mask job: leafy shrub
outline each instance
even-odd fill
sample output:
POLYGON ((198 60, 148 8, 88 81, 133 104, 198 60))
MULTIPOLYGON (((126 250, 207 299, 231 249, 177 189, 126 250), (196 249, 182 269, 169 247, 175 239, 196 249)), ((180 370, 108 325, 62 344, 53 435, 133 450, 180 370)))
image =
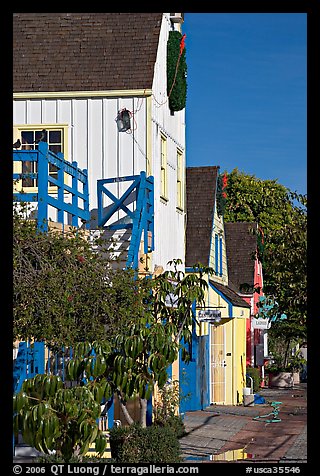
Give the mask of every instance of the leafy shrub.
POLYGON ((252 377, 253 381, 253 392, 255 393, 259 391, 261 384, 261 379, 260 372, 259 368, 247 367, 246 370, 246 374, 251 377, 252 377))
POLYGON ((154 424, 155 425, 162 427, 167 427, 171 428, 178 438, 179 438, 183 437, 186 433, 185 425, 184 425, 182 417, 178 415, 173 415, 171 416, 170 416, 165 419, 155 419, 154 424))
POLYGON ((180 55, 180 43, 183 35, 178 31, 170 31, 167 46, 167 93, 169 97, 169 106, 171 111, 179 111, 186 107, 187 85, 186 74, 187 76, 186 51, 185 47, 180 55))
POLYGON ((138 423, 136 423, 128 427, 115 427, 110 430, 110 444, 112 457, 116 463, 168 463, 181 462, 180 447, 176 433, 168 426, 164 426, 154 425, 144 428, 138 423))

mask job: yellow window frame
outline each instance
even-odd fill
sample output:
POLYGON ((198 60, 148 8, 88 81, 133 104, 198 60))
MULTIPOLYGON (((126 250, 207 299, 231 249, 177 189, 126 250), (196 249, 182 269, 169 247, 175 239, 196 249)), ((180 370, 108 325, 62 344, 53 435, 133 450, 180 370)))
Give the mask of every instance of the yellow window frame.
MULTIPOLYGON (((21 131, 42 131, 44 128, 47 132, 54 131, 61 131, 62 138, 61 142, 62 150, 63 155, 65 160, 68 160, 68 124, 21 124, 13 126, 13 143, 19 138, 22 143, 21 131)), ((34 186, 27 186, 23 187, 22 180, 20 180, 14 183, 14 192, 19 192, 23 191, 29 193, 38 193, 38 187, 34 186)), ((13 164, 13 173, 22 173, 22 162, 16 162, 16 160, 13 164)), ((49 193, 56 193, 58 188, 54 186, 50 186, 48 190, 49 193)), ((65 184, 68 184, 69 179, 68 174, 65 174, 64 179, 65 184)))
POLYGON ((183 211, 184 207, 184 194, 183 192, 184 188, 183 159, 183 152, 179 149, 177 149, 177 208, 182 211, 183 211))
POLYGON ((167 195, 168 191, 167 176, 167 139, 165 135, 161 133, 161 147, 160 151, 161 169, 161 173, 160 177, 161 183, 161 189, 160 193, 162 198, 166 200, 168 200, 167 195))

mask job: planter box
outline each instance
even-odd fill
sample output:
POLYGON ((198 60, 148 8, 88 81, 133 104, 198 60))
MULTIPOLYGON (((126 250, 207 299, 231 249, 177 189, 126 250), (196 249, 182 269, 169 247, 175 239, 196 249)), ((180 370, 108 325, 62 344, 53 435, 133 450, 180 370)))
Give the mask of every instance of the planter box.
POLYGON ((269 375, 269 387, 275 387, 288 388, 293 387, 294 383, 294 377, 292 372, 280 372, 275 374, 271 373, 269 375))

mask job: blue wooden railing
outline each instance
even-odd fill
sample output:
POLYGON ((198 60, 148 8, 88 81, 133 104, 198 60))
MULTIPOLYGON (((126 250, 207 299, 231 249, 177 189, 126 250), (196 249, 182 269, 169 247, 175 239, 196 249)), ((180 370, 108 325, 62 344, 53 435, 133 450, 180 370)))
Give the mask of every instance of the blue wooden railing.
POLYGON ((13 180, 33 179, 37 180, 37 192, 26 192, 22 191, 14 193, 14 201, 31 202, 38 202, 38 228, 44 231, 48 230, 48 207, 51 206, 58 210, 57 217, 57 222, 64 223, 64 212, 68 213, 72 216, 71 225, 77 227, 81 218, 85 223, 85 227, 89 229, 89 222, 90 218, 89 205, 88 177, 86 169, 82 170, 78 168, 77 162, 71 162, 66 161, 61 153, 55 154, 49 150, 47 142, 39 142, 37 150, 13 150, 13 161, 22 163, 27 162, 33 162, 37 163, 37 173, 13 173, 13 180), (52 177, 49 173, 49 164, 54 165, 57 169, 57 178, 52 177), (66 202, 66 198, 70 198, 71 194, 71 203, 66 202), (56 187, 56 191, 52 192, 52 187, 56 187), (79 200, 82 200, 82 207, 79 200), (71 181, 71 185, 66 184, 71 181))
POLYGON ((154 179, 152 176, 146 177, 146 172, 141 172, 140 175, 127 176, 123 177, 98 180, 97 184, 98 206, 98 226, 111 230, 124 229, 132 229, 131 238, 127 257, 126 266, 136 269, 138 268, 139 251, 142 234, 144 239, 144 254, 154 250, 154 179), (119 182, 132 182, 120 197, 116 197, 105 185, 118 183, 119 182), (120 209, 126 213, 126 220, 121 219, 111 224, 106 224, 120 209), (105 210, 103 206, 103 193, 114 203, 105 210), (130 210, 126 204, 135 202, 135 210, 130 210), (151 233, 151 245, 149 245, 148 238, 148 233, 151 233))

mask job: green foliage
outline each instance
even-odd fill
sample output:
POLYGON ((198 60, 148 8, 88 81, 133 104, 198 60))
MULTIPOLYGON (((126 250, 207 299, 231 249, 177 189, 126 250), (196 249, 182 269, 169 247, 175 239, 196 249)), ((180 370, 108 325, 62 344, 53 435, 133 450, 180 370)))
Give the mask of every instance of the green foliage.
POLYGON ((298 352, 295 353, 289 358, 288 367, 292 372, 301 372, 304 366, 307 362, 306 359, 298 352))
POLYGON ((176 415, 176 412, 183 397, 181 395, 179 381, 174 381, 169 380, 158 393, 157 398, 153 406, 153 418, 154 416, 153 424, 161 426, 168 426, 174 431, 178 438, 182 437, 185 433, 185 426, 180 415, 176 415))
MULTIPOLYGON (((153 278, 142 278, 134 281, 138 301, 143 303, 140 315, 135 314, 132 318, 128 318, 126 325, 114 338, 111 353, 109 346, 105 350, 102 344, 97 342, 93 343, 88 342, 77 344, 74 350, 74 360, 68 364, 68 369, 70 380, 81 379, 85 373, 90 378, 92 365, 97 365, 98 360, 101 364, 101 369, 93 377, 100 379, 105 378, 111 387, 113 392, 118 395, 121 405, 125 406, 127 401, 134 396, 146 401, 150 397, 156 384, 159 389, 163 388, 168 378, 167 369, 178 357, 180 346, 181 336, 186 343, 190 343, 192 338, 192 326, 194 318, 192 308, 195 298, 200 305, 204 299, 207 283, 203 277, 205 272, 214 272, 208 268, 196 267, 200 275, 192 274, 186 276, 184 272, 177 270, 182 260, 175 260, 167 264, 173 269, 153 278), (168 305, 168 295, 172 298, 171 305, 168 305)), ((145 408, 141 410, 141 422, 145 427, 145 408)), ((185 361, 189 357, 186 351, 184 355, 185 361)))
MULTIPOLYGON (((203 304, 207 283, 203 276, 214 271, 196 264, 197 273, 186 275, 181 271, 182 261, 177 259, 168 263, 170 270, 156 277, 135 278, 133 270, 113 270, 101 243, 94 247, 82 232, 75 229, 67 235, 49 229, 48 233, 38 232, 34 221, 25 219, 18 209, 14 211, 14 339, 44 340, 52 349, 60 350, 62 346, 74 348, 73 358, 67 366, 69 380, 79 383, 85 378, 96 400, 101 402, 101 395, 105 392, 117 393, 121 405, 125 406, 130 397, 141 398, 141 422, 144 426, 146 400, 151 396, 155 383, 161 389, 167 381, 167 368, 177 359, 182 337, 186 344, 191 343, 194 317, 192 307, 195 300, 203 304)), ((188 352, 183 347, 183 360, 188 361, 188 352)))
POLYGON ((260 372, 259 368, 249 367, 247 367, 246 370, 246 374, 251 377, 252 377, 253 381, 253 392, 256 393, 259 391, 261 383, 261 379, 260 372))
POLYGON ((178 439, 186 435, 186 429, 184 424, 183 419, 180 415, 172 415, 163 420, 162 419, 158 419, 154 420, 153 424, 162 427, 167 427, 171 429, 177 437, 178 439))
POLYGON ((107 330, 108 338, 112 338, 124 325, 129 315, 131 319, 141 312, 142 303, 137 295, 133 270, 114 270, 110 265, 110 261, 104 252, 98 253, 93 249, 98 245, 103 252, 103 245, 97 240, 92 244, 83 230, 72 229, 67 233, 62 234, 53 229, 49 229, 48 233, 39 233, 36 228, 36 221, 24 219, 28 212, 26 204, 23 208, 14 206, 13 230, 13 339, 27 340, 32 339, 40 341, 44 339, 49 346, 58 350, 63 346, 69 346, 84 339, 92 340, 103 339, 107 330))
POLYGON ((277 309, 277 315, 286 314, 288 319, 274 321, 268 332, 270 339, 281 337, 285 342, 306 336, 307 298, 307 285, 306 281, 307 271, 307 197, 291 191, 274 180, 262 180, 234 169, 228 176, 228 191, 226 212, 224 218, 225 222, 257 222, 263 234, 263 248, 258 236, 258 244, 259 258, 263 259, 264 293, 274 297, 278 304, 277 309))
POLYGON ((164 386, 160 390, 158 395, 157 400, 154 404, 154 417, 155 421, 164 421, 171 417, 175 415, 176 410, 179 406, 181 400, 180 395, 179 381, 175 380, 175 381, 168 380, 164 386))
POLYGON ((301 354, 299 350, 297 352, 296 347, 298 343, 299 346, 299 339, 284 340, 280 334, 279 336, 274 336, 270 343, 269 348, 272 358, 268 363, 265 370, 269 373, 286 372, 297 372, 301 371, 306 363, 306 361, 301 354))
POLYGON ((186 104, 187 85, 186 76, 187 72, 186 57, 186 51, 184 47, 179 60, 180 50, 180 42, 183 35, 178 31, 170 31, 167 46, 167 93, 169 97, 169 106, 172 111, 179 111, 185 108, 186 104))
POLYGON ((183 461, 180 455, 180 447, 178 439, 173 430, 166 426, 163 427, 155 425, 143 428, 140 424, 135 424, 128 427, 115 427, 110 430, 110 443, 112 458, 118 463, 174 463, 183 461))
POLYGON ((65 461, 69 461, 75 455, 85 455, 91 443, 95 442, 96 453, 103 454, 107 442, 105 437, 98 427, 97 420, 101 414, 100 405, 101 399, 110 397, 110 387, 104 385, 104 381, 91 382, 90 386, 79 386, 66 388, 59 377, 39 374, 33 378, 24 381, 20 392, 13 397, 13 408, 14 414, 13 421, 14 433, 16 437, 21 430, 24 441, 41 452, 48 454, 54 449, 58 457, 62 457, 65 461))

